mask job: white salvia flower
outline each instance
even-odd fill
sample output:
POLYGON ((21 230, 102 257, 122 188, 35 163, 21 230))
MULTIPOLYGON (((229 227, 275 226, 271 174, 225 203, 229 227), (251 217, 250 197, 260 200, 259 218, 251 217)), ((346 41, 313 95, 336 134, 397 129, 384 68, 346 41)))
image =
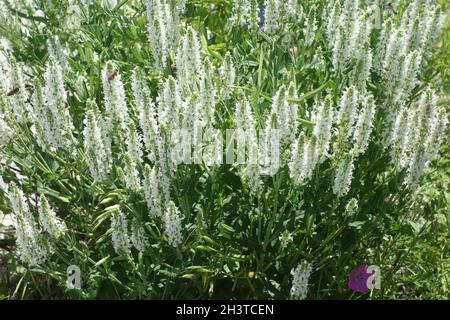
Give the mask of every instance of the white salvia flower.
POLYGON ((398 170, 405 165, 403 157, 406 155, 406 151, 411 147, 407 144, 408 134, 408 116, 409 112, 408 108, 404 107, 398 111, 392 131, 392 133, 388 138, 389 140, 387 144, 391 146, 391 152, 390 152, 392 160, 397 169, 398 170))
POLYGON ((268 175, 273 176, 278 170, 280 166, 280 130, 276 128, 279 126, 277 116, 273 111, 270 116, 266 121, 265 127, 259 131, 258 140, 258 159, 260 167, 259 170, 261 175, 268 175))
POLYGON ((290 110, 286 95, 286 89, 283 84, 277 91, 274 96, 273 99, 271 114, 268 122, 272 122, 272 118, 276 118, 275 122, 276 122, 275 128, 280 129, 281 137, 283 143, 289 135, 290 131, 289 121, 291 120, 290 114, 290 110))
POLYGON ((289 85, 286 93, 287 95, 286 99, 290 98, 292 100, 288 100, 289 106, 290 119, 289 120, 289 130, 291 131, 289 137, 287 138, 289 142, 290 142, 294 141, 297 134, 299 124, 298 121, 298 105, 296 101, 298 98, 297 90, 294 82, 291 82, 289 85))
POLYGON ((412 90, 418 83, 418 78, 423 58, 428 56, 429 52, 429 48, 433 43, 440 27, 438 6, 432 4, 431 1, 412 1, 403 13, 400 24, 396 25, 391 19, 387 19, 383 25, 380 41, 378 43, 375 62, 377 70, 385 81, 388 95, 394 104, 401 105, 406 101, 412 90))
POLYGON ((289 169, 289 174, 295 185, 298 185, 303 182, 310 179, 315 167, 319 160, 317 149, 317 139, 314 137, 307 139, 305 138, 303 132, 297 140, 293 142, 292 146, 291 157, 290 161, 288 165, 289 169))
POLYGON ((137 163, 132 159, 131 154, 127 152, 125 155, 124 160, 124 173, 125 183, 127 188, 133 191, 139 191, 141 187, 140 184, 139 173, 137 167, 137 163))
POLYGON ((198 99, 193 96, 188 96, 182 103, 182 109, 183 113, 181 114, 182 118, 181 123, 181 128, 191 130, 192 132, 194 146, 196 146, 197 138, 199 138, 198 134, 202 132, 200 130, 205 126, 205 110, 203 107, 201 99, 202 98, 198 99))
POLYGON ((241 27, 246 25, 247 23, 248 16, 250 9, 249 1, 247 0, 235 0, 237 1, 233 1, 232 14, 230 18, 230 23, 231 21, 232 25, 237 25, 241 27))
POLYGON ((419 23, 417 29, 413 31, 417 32, 416 36, 420 40, 414 44, 418 45, 422 48, 424 48, 432 43, 432 41, 436 38, 436 34, 440 32, 439 9, 437 5, 435 6, 431 6, 424 8, 424 11, 419 19, 419 23))
POLYGON ((432 127, 431 131, 428 136, 425 143, 427 155, 427 157, 430 161, 434 159, 439 150, 440 145, 445 137, 445 134, 448 122, 447 116, 445 110, 443 108, 437 112, 436 117, 435 123, 432 127))
POLYGON ((392 143, 394 137, 393 137, 395 122, 397 118, 399 111, 403 106, 396 106, 396 108, 389 105, 389 104, 385 102, 380 105, 380 110, 381 109, 385 112, 383 124, 383 129, 380 137, 378 141, 385 149, 389 147, 392 143))
POLYGON ((6 196, 7 194, 8 196, 9 189, 9 185, 4 181, 2 176, 0 176, 0 190, 2 190, 6 196))
POLYGON ((67 95, 64 88, 62 71, 56 61, 50 59, 45 75, 46 80, 45 89, 45 96, 41 84, 36 80, 34 84, 35 91, 32 98, 33 104, 32 123, 33 121, 32 131, 35 133, 37 141, 43 150, 48 150, 55 151, 61 148, 71 150, 74 146, 75 140, 72 134, 73 126, 72 121, 67 104, 67 95))
POLYGON ((11 116, 13 116, 13 119, 19 123, 25 123, 27 119, 27 114, 28 108, 26 104, 27 98, 25 87, 24 79, 22 70, 23 66, 15 61, 14 59, 11 59, 8 78, 7 91, 7 99, 10 106, 11 116))
POLYGON ((139 70, 135 70, 132 79, 132 87, 140 126, 142 131, 145 148, 148 153, 148 157, 153 163, 156 159, 157 151, 157 138, 159 135, 159 131, 156 118, 155 106, 151 97, 151 93, 143 78, 142 74, 139 70))
MULTIPOLYGON (((393 102, 400 104, 408 98, 412 90, 417 84, 417 76, 420 70, 421 57, 421 53, 415 50, 409 53, 406 57, 402 57, 402 63, 400 71, 400 75, 396 79, 394 86, 392 89, 394 95, 393 102)), ((395 81, 392 78, 391 81, 395 81)))
POLYGON ((339 29, 338 29, 335 36, 335 40, 332 45, 332 60, 333 70, 336 74, 342 71, 345 64, 347 58, 347 54, 345 46, 344 39, 343 31, 339 29))
POLYGON ((17 251, 21 261, 28 265, 33 266, 43 264, 47 259, 49 254, 49 250, 46 244, 40 236, 40 231, 34 218, 28 206, 28 202, 23 193, 16 184, 11 183, 11 189, 8 195, 15 215, 16 241, 17 247, 17 251))
POLYGON ((303 150, 303 156, 301 161, 302 165, 302 170, 301 174, 302 180, 309 180, 311 177, 315 167, 318 161, 317 146, 316 148, 317 142, 317 140, 313 137, 304 143, 303 150))
POLYGON ((164 222, 166 239, 170 245, 174 247, 178 247, 182 243, 183 239, 182 232, 182 221, 179 210, 173 202, 169 201, 168 207, 164 214, 163 218, 164 222))
POLYGON ((75 35, 79 35, 82 33, 80 32, 81 24, 82 11, 83 9, 85 13, 89 11, 89 7, 84 3, 71 3, 71 1, 69 1, 69 5, 67 8, 66 15, 65 13, 66 18, 64 22, 65 28, 66 28, 72 32, 75 32, 75 35), (82 9, 83 5, 85 7, 82 9))
POLYGON ((364 54, 362 53, 361 59, 358 60, 355 67, 352 71, 352 83, 356 86, 358 90, 364 91, 366 88, 366 83, 368 80, 370 75, 370 71, 372 67, 372 60, 373 58, 371 49, 367 49, 364 54))
POLYGON ((414 189, 418 186, 419 180, 427 164, 427 156, 425 152, 421 149, 417 149, 412 151, 409 161, 407 169, 407 174, 405 178, 405 183, 410 189, 414 189))
POLYGON ((408 137, 406 143, 409 147, 402 154, 407 171, 405 182, 408 188, 415 189, 419 182, 420 177, 436 153, 440 143, 438 133, 445 130, 446 121, 437 109, 437 97, 431 88, 427 88, 422 94, 418 103, 418 107, 410 116, 408 120, 408 137))
MULTIPOLYGON (((61 66, 59 64, 54 58, 50 58, 47 64, 45 74, 45 92, 47 100, 48 108, 54 113, 60 112, 61 105, 65 105, 67 102, 67 93, 64 87, 64 80, 61 66)), ((55 117, 56 122, 63 122, 64 118, 59 119, 55 117)))
POLYGON ((338 112, 336 117, 337 133, 337 141, 334 152, 336 154, 342 151, 346 147, 348 142, 348 138, 352 136, 354 131, 354 126, 356 118, 356 114, 360 98, 359 92, 357 91, 355 87, 351 86, 346 88, 339 101, 338 106, 338 112))
POLYGON ((141 142, 141 138, 138 132, 134 123, 134 121, 130 120, 129 127, 127 134, 126 143, 127 149, 127 153, 130 157, 131 161, 132 161, 136 164, 138 164, 142 163, 142 157, 141 142))
POLYGON ((319 162, 321 162, 327 158, 332 134, 332 128, 334 112, 333 104, 331 96, 327 96, 324 101, 323 101, 315 107, 315 112, 311 120, 315 123, 313 131, 313 135, 316 139, 317 142, 316 145, 317 150, 316 151, 318 158, 319 162))
MULTIPOLYGON (((187 107, 188 112, 193 115, 191 116, 188 122, 189 126, 185 126, 182 128, 189 128, 192 130, 191 141, 183 141, 184 145, 188 147, 190 142, 194 148, 192 156, 195 163, 198 164, 202 163, 202 149, 204 144, 203 137, 204 129, 207 125, 211 126, 212 121, 207 123, 206 121, 203 107, 200 103, 200 101, 191 101, 190 110, 187 107), (196 116, 194 119, 194 114, 196 116)), ((187 151, 187 158, 190 154, 187 151)))
POLYGON ((259 13, 259 6, 257 0, 237 0, 233 2, 232 15, 229 20, 232 26, 237 26, 241 27, 246 26, 251 30, 257 30, 260 22, 259 13))
POLYGON ((398 153, 399 161, 398 163, 395 163, 397 169, 407 168, 411 160, 413 154, 417 149, 421 148, 421 142, 416 140, 418 136, 419 129, 421 124, 418 111, 415 109, 413 113, 408 110, 406 127, 405 134, 406 136, 402 144, 394 145, 395 148, 398 153), (417 143, 417 145, 413 144, 417 143))
POLYGON ((57 136, 55 132, 56 128, 52 126, 53 123, 52 114, 47 108, 43 91, 41 85, 38 81, 34 81, 34 86, 35 90, 32 97, 33 104, 33 110, 32 117, 33 124, 31 129, 35 136, 37 142, 40 147, 44 150, 50 150, 55 151, 58 145, 57 136))
POLYGON ((111 237, 113 246, 117 254, 122 255, 122 254, 126 255, 130 253, 130 249, 131 245, 130 240, 128 233, 128 221, 126 216, 120 209, 112 214, 111 219, 111 228, 112 232, 111 237))
POLYGON ((358 155, 364 153, 368 145, 370 135, 372 131, 373 127, 373 123, 375 112, 375 102, 372 95, 368 95, 363 97, 363 108, 360 112, 358 118, 356 122, 355 129, 353 134, 353 138, 354 144, 353 148, 355 155, 358 155))
POLYGON ((160 182, 162 193, 163 203, 163 207, 167 207, 167 205, 170 199, 170 177, 168 171, 161 169, 162 170, 158 170, 158 178, 160 182))
POLYGON ((233 63, 232 58, 229 52, 227 52, 222 63, 222 66, 220 67, 219 72, 223 85, 221 89, 221 95, 223 99, 226 99, 230 93, 231 92, 232 92, 235 81, 236 73, 233 63))
POLYGON ((384 64, 384 59, 386 54, 386 50, 387 44, 392 26, 392 19, 393 18, 389 17, 388 18, 384 20, 381 26, 381 30, 378 38, 375 52, 374 61, 374 69, 380 74, 382 73, 384 64))
MULTIPOLYGON (((222 132, 218 129, 213 128, 212 126, 209 126, 204 129, 204 136, 205 138, 204 143, 203 154, 203 159, 204 163, 208 166, 220 166, 223 162, 223 141, 222 132)), ((191 146, 188 145, 186 149, 191 146)))
POLYGON ((41 195, 40 200, 40 205, 38 209, 39 213, 39 221, 42 226, 44 231, 45 231, 52 237, 56 239, 60 237, 64 233, 66 226, 64 222, 60 220, 56 217, 56 213, 54 211, 50 206, 47 199, 44 195, 41 195))
POLYGON ((244 97, 242 102, 236 102, 236 124, 238 132, 237 135, 237 153, 238 159, 237 163, 243 164, 242 168, 241 176, 247 183, 252 192, 257 192, 261 186, 260 175, 259 157, 260 151, 258 147, 258 142, 257 133, 255 127, 255 123, 251 106, 248 100, 244 97))
POLYGON ((316 17, 314 16, 311 18, 306 16, 304 28, 305 43, 307 47, 311 46, 315 39, 315 38, 317 31, 318 26, 317 25, 316 17))
POLYGON ((146 102, 146 97, 144 96, 144 92, 148 90, 149 90, 148 86, 144 78, 144 72, 140 69, 139 68, 135 68, 132 73, 131 81, 131 85, 134 99, 135 107, 139 116, 140 117, 144 109, 144 107, 147 101, 146 102))
POLYGON ((190 59, 193 64, 193 69, 194 73, 195 71, 199 73, 200 75, 203 71, 203 68, 201 56, 200 51, 201 51, 201 47, 198 35, 196 31, 192 28, 188 28, 188 32, 190 36, 190 59))
POLYGON ((336 1, 333 7, 329 9, 329 14, 327 18, 327 37, 329 41, 332 52, 332 59, 333 69, 335 73, 339 73, 343 71, 347 64, 352 59, 359 61, 364 57, 369 45, 369 37, 371 32, 372 26, 370 14, 366 11, 359 9, 359 1, 352 1, 346 0, 341 8, 336 1))
POLYGON ((174 169, 173 166, 173 162, 170 157, 171 151, 169 148, 169 144, 166 139, 164 135, 158 137, 157 141, 158 153, 158 171, 157 169, 158 179, 162 191, 163 207, 166 207, 170 199, 170 177, 171 173, 174 169))
POLYGON ((431 88, 427 88, 422 94, 419 100, 417 108, 413 112, 409 111, 409 114, 407 128, 407 138, 402 149, 402 161, 406 166, 411 165, 411 160, 414 154, 416 154, 415 160, 419 159, 418 153, 424 153, 425 146, 424 144, 429 133, 432 132, 435 123, 437 98, 434 92, 431 88))
POLYGON ((288 164, 289 170, 289 176, 293 181, 295 185, 299 185, 303 180, 302 173, 303 169, 302 168, 302 159, 304 147, 304 142, 305 138, 302 132, 299 137, 292 143, 291 150, 291 158, 288 164))
POLYGON ((197 33, 192 27, 188 27, 186 30, 184 35, 181 40, 181 44, 178 48, 175 60, 177 78, 182 89, 184 91, 192 87, 192 85, 196 83, 200 75, 204 74, 201 56, 200 52, 201 48, 197 33))
POLYGON ((283 1, 284 8, 284 12, 288 17, 300 19, 303 15, 303 8, 301 4, 298 0, 285 0, 287 1, 283 1))
POLYGON ((300 299, 302 300, 306 298, 308 291, 308 284, 310 276, 312 272, 312 267, 310 263, 303 261, 294 269, 290 272, 293 276, 292 285, 290 292, 292 298, 296 299, 300 299))
MULTIPOLYGON (((202 111, 202 114, 197 115, 197 120, 204 120, 206 126, 215 124, 215 115, 217 100, 217 92, 214 74, 216 72, 215 68, 207 57, 204 64, 204 74, 200 75, 199 86, 199 98, 197 102, 202 111)), ((226 64, 229 66, 225 67, 222 80, 226 81, 220 90, 221 98, 226 99, 233 90, 235 71, 231 61, 231 60, 226 64)), ((184 110, 185 114, 188 111, 184 110)))
POLYGON ((281 14, 280 10, 282 9, 282 2, 278 0, 264 0, 264 18, 263 31, 268 34, 274 34, 280 28, 281 14))
POLYGON ((247 130, 253 130, 255 126, 254 118, 253 115, 252 108, 249 101, 244 97, 242 102, 238 101, 236 104, 235 109, 236 121, 236 125, 238 129, 247 130))
POLYGON ((4 120, 2 117, 2 115, 0 115, 0 146, 8 144, 11 139, 13 136, 14 132, 4 120))
POLYGON ((179 33, 180 15, 184 9, 184 1, 158 0, 146 0, 145 2, 148 31, 150 43, 152 50, 152 55, 159 70, 166 68, 171 51, 174 50, 179 40, 180 35, 179 33))
POLYGON ((183 102, 181 96, 181 92, 180 88, 179 83, 176 79, 171 76, 169 76, 162 86, 162 90, 158 93, 158 122, 160 126, 164 126, 169 130, 175 128, 180 128, 182 119, 183 111, 183 102))
POLYGON ((398 70, 398 59, 402 51, 404 51, 401 46, 402 46, 402 42, 400 40, 403 34, 401 29, 394 28, 391 32, 389 37, 387 41, 386 48, 384 51, 384 58, 382 68, 384 76, 387 80, 392 77, 388 75, 395 75, 398 70))
POLYGON ((339 24, 339 19, 341 7, 340 6, 340 2, 338 1, 330 1, 328 10, 329 12, 327 19, 326 26, 326 33, 327 39, 330 43, 334 43, 336 35, 337 30, 338 32, 339 24))
POLYGON ((53 57, 56 61, 57 60, 63 71, 67 68, 68 64, 68 62, 66 56, 67 55, 63 46, 62 45, 58 36, 55 36, 55 37, 47 42, 49 56, 53 57))
POLYGON ((180 24, 180 15, 184 13, 185 9, 185 0, 168 1, 166 0, 165 7, 166 26, 166 30, 168 34, 168 38, 170 49, 174 50, 179 41, 180 36, 180 32, 179 28, 180 24))
POLYGON ((145 234, 145 232, 144 228, 139 221, 135 218, 133 218, 131 226, 131 234, 130 238, 131 242, 136 249, 141 252, 144 252, 146 247, 148 246, 148 240, 145 234))
POLYGON ((341 159, 338 164, 335 176, 333 188, 333 193, 339 197, 343 196, 343 195, 347 194, 350 189, 350 186, 352 178, 354 166, 353 164, 353 160, 352 156, 348 155, 346 157, 341 159))
POLYGON ((155 1, 146 1, 147 8, 148 30, 150 38, 150 43, 152 47, 152 53, 157 66, 162 69, 166 67, 168 55, 169 55, 169 45, 168 41, 165 17, 164 2, 157 0, 155 1))
POLYGON ((272 121, 273 118, 275 123, 275 128, 280 131, 280 138, 282 143, 290 143, 294 139, 296 131, 298 126, 297 117, 297 109, 298 107, 296 103, 290 103, 288 100, 288 95, 292 93, 294 100, 296 97, 295 86, 292 83, 287 91, 283 84, 277 91, 273 98, 272 108, 270 117, 267 121, 272 121))
POLYGON ((112 163, 111 144, 104 127, 104 122, 101 116, 95 101, 89 100, 87 103, 87 109, 84 121, 83 137, 84 139, 84 150, 86 161, 88 165, 91 176, 98 181, 102 181, 106 179, 111 169, 112 163))
POLYGON ((63 148, 67 146, 72 147, 75 140, 72 134, 74 128, 67 104, 67 94, 64 85, 63 71, 58 62, 52 58, 50 58, 46 68, 45 77, 45 91, 46 103, 48 110, 52 115, 52 124, 54 127, 53 131, 56 135, 58 145, 57 148, 63 148))
POLYGON ((159 176, 155 165, 152 169, 147 163, 144 167, 144 171, 143 175, 142 186, 149 211, 151 215, 162 216, 161 192, 161 188, 159 180, 159 176))
POLYGON ((243 176, 249 187, 252 192, 255 193, 259 191, 261 186, 260 173, 258 141, 257 136, 256 130, 251 129, 246 131, 247 145, 247 162, 244 166, 243 171, 243 176))
POLYGON ((117 0, 101 0, 101 2, 100 2, 102 7, 106 9, 110 10, 114 9, 117 5, 117 0))
POLYGON ((114 138, 112 140, 116 142, 122 143, 125 139, 128 129, 129 120, 128 109, 126 103, 125 92, 121 77, 117 68, 113 62, 108 61, 102 71, 102 82, 104 94, 105 113, 106 119, 106 125, 109 135, 114 138))
POLYGON ((349 46, 348 51, 349 55, 357 59, 361 59, 364 55, 363 53, 366 46, 369 40, 369 36, 371 32, 372 25, 369 19, 369 13, 366 11, 360 11, 357 16, 355 20, 352 22, 350 27, 353 32, 351 33, 349 46))

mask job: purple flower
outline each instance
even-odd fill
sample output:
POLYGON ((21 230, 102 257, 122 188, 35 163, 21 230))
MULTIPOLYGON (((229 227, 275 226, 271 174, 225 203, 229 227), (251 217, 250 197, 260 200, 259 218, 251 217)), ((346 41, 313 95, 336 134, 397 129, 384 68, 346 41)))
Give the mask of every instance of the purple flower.
POLYGON ((368 280, 369 278, 372 274, 367 272, 368 266, 365 262, 363 264, 352 270, 349 276, 349 278, 348 287, 353 290, 357 292, 361 292, 364 293, 368 291, 369 289, 367 285, 368 280))

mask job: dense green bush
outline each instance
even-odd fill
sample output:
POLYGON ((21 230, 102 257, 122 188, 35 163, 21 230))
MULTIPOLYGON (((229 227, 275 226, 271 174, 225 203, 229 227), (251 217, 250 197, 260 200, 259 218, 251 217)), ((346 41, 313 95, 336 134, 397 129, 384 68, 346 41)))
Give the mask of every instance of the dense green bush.
POLYGON ((162 299, 187 298, 309 298, 448 298, 449 269, 448 119, 450 58, 448 6, 431 0, 396 1, 196 0, 93 1, 85 0, 0 0, 0 298, 151 298, 162 299), (380 267, 382 288, 359 294, 347 288, 350 271, 363 263, 380 267), (228 163, 223 147, 230 129, 236 129, 236 159, 228 163), (68 266, 80 267, 81 290, 66 285, 68 266), (191 140, 187 150, 193 156, 178 163, 182 143, 187 136, 191 140))

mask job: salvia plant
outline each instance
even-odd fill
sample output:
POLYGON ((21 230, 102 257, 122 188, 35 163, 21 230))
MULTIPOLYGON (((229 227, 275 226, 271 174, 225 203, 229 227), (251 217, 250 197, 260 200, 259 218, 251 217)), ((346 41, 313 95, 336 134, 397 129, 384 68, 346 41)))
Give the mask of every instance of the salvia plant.
POLYGON ((434 0, 375 1, 371 0, 267 0, 201 1, 163 0, 87 1, 0 0, 0 258, 8 267, 5 289, 0 284, 0 297, 29 298, 273 298, 277 299, 414 297, 410 287, 399 285, 413 276, 426 294, 448 298, 448 184, 439 173, 448 161, 449 60, 447 6, 434 0), (406 266, 420 238, 434 230, 444 238, 430 236, 444 254, 434 272, 433 289, 423 286, 417 273, 406 266), (364 263, 380 266, 383 288, 355 294, 347 285, 350 270, 364 263), (67 287, 67 267, 79 267, 82 288, 67 287))

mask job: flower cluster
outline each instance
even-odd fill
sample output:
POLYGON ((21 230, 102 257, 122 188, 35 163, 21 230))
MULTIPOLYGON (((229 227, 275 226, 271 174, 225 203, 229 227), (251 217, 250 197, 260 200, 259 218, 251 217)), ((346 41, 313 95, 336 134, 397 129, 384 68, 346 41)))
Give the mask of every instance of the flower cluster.
POLYGON ((113 246, 116 252, 120 254, 126 255, 130 253, 131 241, 128 232, 128 220, 125 214, 120 210, 118 210, 111 215, 111 231, 112 229, 111 237, 113 246))
MULTIPOLYGON (((262 30, 266 33, 272 35, 279 31, 287 31, 289 27, 293 21, 297 22, 302 19, 303 13, 303 8, 299 2, 295 0, 288 0, 284 1, 274 0, 265 0, 263 8, 264 8, 264 12, 262 25, 262 30)), ((313 30, 316 27, 312 27, 313 30)))
POLYGON ((174 203, 170 201, 167 209, 164 214, 163 218, 165 229, 166 234, 166 238, 169 244, 175 247, 179 246, 183 242, 182 227, 182 221, 180 213, 178 209, 174 203))
POLYGON ((55 211, 51 208, 47 199, 45 195, 41 195, 40 200, 40 205, 38 209, 39 215, 39 221, 42 226, 44 231, 46 232, 52 237, 56 239, 60 237, 65 231, 66 227, 65 223, 57 218, 55 211))
POLYGON ((423 60, 428 54, 428 46, 432 44, 438 34, 443 22, 443 15, 440 15, 438 6, 429 1, 414 0, 410 2, 403 14, 399 22, 392 17, 387 17, 382 24, 381 31, 377 44, 374 64, 375 70, 385 79, 386 90, 392 104, 400 105, 404 104, 415 86, 419 83, 419 75, 423 60))
POLYGON ((106 179, 111 169, 112 159, 111 142, 107 134, 107 129, 105 124, 105 120, 101 117, 100 112, 94 100, 88 100, 86 107, 86 114, 85 114, 83 135, 84 139, 84 148, 85 158, 89 168, 92 177, 96 180, 101 181, 106 179))
MULTIPOLYGON (((342 1, 336 0, 329 2, 328 12, 326 26, 326 36, 332 52, 332 58, 333 70, 337 73, 343 72, 347 64, 351 60, 355 60, 360 66, 360 70, 366 70, 371 68, 371 55, 369 41, 372 28, 372 18, 368 9, 361 9, 359 0, 355 1, 351 0, 342 1)), ((364 82, 368 79, 360 79, 364 82)), ((360 73, 365 75, 367 73, 360 73)))
POLYGON ((431 88, 427 88, 422 94, 418 102, 413 110, 408 110, 402 107, 398 112, 394 124, 393 132, 389 140, 392 162, 398 170, 406 169, 407 173, 405 180, 405 184, 411 188, 417 187, 420 176, 429 163, 435 157, 444 136, 448 119, 444 110, 437 107, 437 97, 431 88))
POLYGON ((291 273, 293 276, 291 291, 291 297, 295 299, 305 299, 307 295, 308 291, 308 284, 310 276, 312 271, 312 267, 310 263, 303 261, 294 269, 293 269, 291 273))
POLYGON ((67 94, 64 85, 63 72, 61 67, 57 61, 51 58, 47 64, 45 75, 45 87, 43 87, 37 79, 34 83, 34 92, 32 101, 33 109, 31 115, 31 120, 33 124, 32 131, 35 133, 37 141, 43 150, 55 151, 61 148, 72 151, 73 147, 76 142, 73 136, 74 127, 67 103, 67 94))
POLYGON ((38 265, 44 263, 47 259, 50 253, 49 245, 41 235, 39 226, 29 207, 28 200, 21 189, 16 184, 12 182, 9 187, 8 194, 12 209, 15 216, 14 217, 16 233, 17 251, 21 261, 30 266, 38 265))
POLYGON ((260 24, 260 8, 258 2, 254 0, 237 0, 233 2, 232 14, 230 18, 230 23, 234 26, 239 26, 241 27, 246 26, 252 30, 257 30, 260 24))
POLYGON ((180 34, 179 28, 180 22, 180 16, 183 12, 185 7, 185 1, 155 0, 147 0, 145 1, 148 32, 153 58, 158 68, 163 70, 167 66, 169 58, 171 52, 175 50, 179 40, 180 34))

